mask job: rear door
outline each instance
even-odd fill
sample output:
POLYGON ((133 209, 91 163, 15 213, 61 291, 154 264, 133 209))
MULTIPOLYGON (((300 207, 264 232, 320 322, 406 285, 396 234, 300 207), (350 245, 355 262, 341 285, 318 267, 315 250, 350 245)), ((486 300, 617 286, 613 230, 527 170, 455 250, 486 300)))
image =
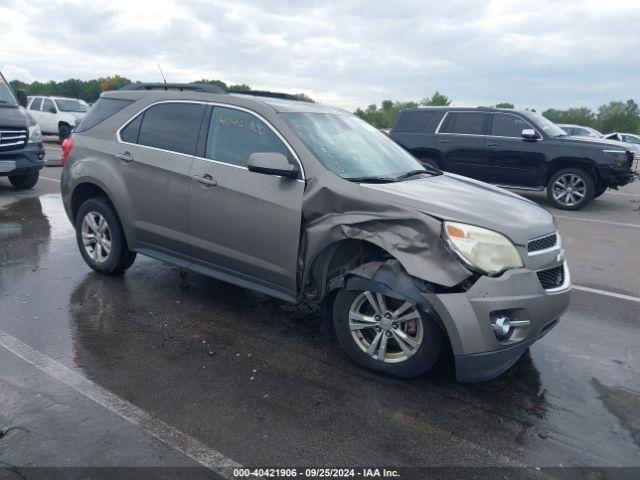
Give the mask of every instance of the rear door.
POLYGON ((42 108, 39 121, 42 131, 49 134, 58 134, 57 115, 58 111, 52 99, 44 97, 43 101, 42 108))
POLYGON ((436 135, 436 146, 442 153, 442 167, 446 171, 481 180, 485 180, 485 169, 484 140, 489 116, 486 112, 474 111, 449 111, 445 116, 436 135))
POLYGON ((535 140, 522 138, 522 129, 536 129, 528 121, 521 117, 510 113, 493 113, 490 129, 485 141, 487 165, 487 181, 499 185, 525 187, 538 187, 543 186, 546 169, 546 157, 543 151, 542 138, 535 140))
POLYGON ((282 177, 251 172, 245 167, 251 153, 276 152, 286 155, 292 163, 299 164, 294 152, 286 145, 282 138, 270 125, 250 111, 229 106, 214 106, 202 148, 202 157, 195 158, 191 172, 189 207, 189 223, 195 269, 199 266, 227 281, 265 292, 276 297, 291 300, 295 299, 297 287, 297 266, 302 210, 302 198, 305 183, 303 179, 286 179, 282 177))
POLYGON ((29 114, 40 124, 41 122, 41 109, 43 101, 42 102, 42 97, 34 97, 31 101, 28 107, 29 114))
POLYGON ((126 184, 126 190, 130 197, 130 232, 136 249, 156 252, 155 256, 169 254, 181 256, 186 260, 189 256, 187 209, 188 201, 189 175, 206 106, 197 102, 163 102, 151 106, 133 119, 119 132, 121 151, 116 154, 121 177, 126 184))

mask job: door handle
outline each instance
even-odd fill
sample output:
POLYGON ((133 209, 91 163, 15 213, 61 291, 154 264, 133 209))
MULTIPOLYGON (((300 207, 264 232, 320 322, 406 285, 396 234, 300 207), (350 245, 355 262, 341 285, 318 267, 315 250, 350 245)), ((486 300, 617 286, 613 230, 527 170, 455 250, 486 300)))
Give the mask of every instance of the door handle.
POLYGON ((497 143, 487 143, 486 146, 489 147, 498 147, 501 145, 497 143))
POLYGON ((197 182, 204 186, 208 187, 217 186, 217 182, 212 176, 208 174, 201 175, 203 176, 194 175, 192 178, 197 182))
POLYGON ((127 151, 126 151, 122 153, 117 153, 113 156, 118 159, 123 163, 127 164, 133 162, 133 158, 129 152, 127 151))
POLYGON ((453 143, 449 140, 440 139, 439 141, 440 143, 444 143, 446 144, 453 143))

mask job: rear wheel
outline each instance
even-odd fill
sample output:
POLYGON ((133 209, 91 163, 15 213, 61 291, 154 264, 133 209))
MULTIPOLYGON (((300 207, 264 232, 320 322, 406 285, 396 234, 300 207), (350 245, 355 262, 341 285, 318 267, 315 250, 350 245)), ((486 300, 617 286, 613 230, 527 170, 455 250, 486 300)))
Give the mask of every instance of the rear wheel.
POLYGON ((594 180, 591 174, 582 169, 576 168, 567 168, 559 171, 552 175, 547 185, 547 195, 549 199, 556 208, 564 210, 578 210, 582 208, 594 198, 595 187, 594 180))
POLYGON ((442 332, 436 323, 420 311, 417 306, 408 301, 402 300, 371 291, 360 291, 340 290, 335 299, 333 313, 333 322, 336 335, 341 346, 356 363, 372 370, 400 377, 415 377, 431 369, 438 359, 442 350, 444 339, 442 332))
POLYGON ((111 203, 105 197, 96 197, 88 200, 80 206, 75 224, 77 244, 86 263, 97 272, 109 275, 121 274, 132 265, 136 257, 136 253, 129 250, 120 221, 111 203))
POLYGON ((29 174, 23 175, 9 175, 9 181, 15 188, 20 189, 29 189, 35 186, 39 179, 39 171, 36 171, 29 174))
POLYGON ((59 141, 62 145, 62 142, 66 139, 70 137, 71 133, 71 127, 67 124, 61 124, 59 127, 59 141))

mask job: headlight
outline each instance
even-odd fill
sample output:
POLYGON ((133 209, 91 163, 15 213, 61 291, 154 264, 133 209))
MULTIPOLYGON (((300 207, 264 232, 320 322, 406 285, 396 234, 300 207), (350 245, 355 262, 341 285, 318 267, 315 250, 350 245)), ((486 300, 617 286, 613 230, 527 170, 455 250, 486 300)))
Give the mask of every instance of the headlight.
POLYGON ((511 241, 503 235, 493 231, 479 227, 455 222, 443 222, 443 237, 449 247, 460 259, 464 263, 471 268, 491 276, 497 275, 508 269, 522 267, 523 265, 520 255, 511 241))
POLYGON ((28 143, 39 143, 41 142, 43 138, 41 130, 39 125, 37 124, 29 126, 29 130, 28 143))
POLYGON ((604 154, 606 158, 613 160, 613 166, 616 168, 623 169, 627 167, 627 156, 626 151, 622 150, 603 150, 603 154, 604 154))

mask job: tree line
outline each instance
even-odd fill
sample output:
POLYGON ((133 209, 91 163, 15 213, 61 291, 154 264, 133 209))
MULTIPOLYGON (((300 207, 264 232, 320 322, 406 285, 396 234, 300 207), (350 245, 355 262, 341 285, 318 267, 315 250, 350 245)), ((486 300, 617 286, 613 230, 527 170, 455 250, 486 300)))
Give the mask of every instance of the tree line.
MULTIPOLYGON (((613 101, 601 106, 595 112, 587 107, 582 107, 563 109, 550 108, 542 112, 542 115, 555 123, 574 124, 592 127, 604 133, 615 132, 640 133, 640 108, 634 100, 613 101)), ((451 104, 452 100, 444 94, 436 91, 433 96, 425 98, 419 101, 398 101, 384 100, 380 105, 372 104, 365 108, 357 108, 354 113, 377 128, 391 128, 402 109, 415 108, 421 106, 447 106, 451 104)), ((515 108, 511 102, 503 102, 493 105, 498 108, 515 108)))
MULTIPOLYGON (((606 133, 615 131, 633 133, 640 133, 640 106, 632 99, 625 101, 613 101, 601 106, 595 111, 587 107, 579 107, 564 109, 550 108, 542 112, 543 116, 556 123, 567 123, 588 126, 606 133)), ((95 102, 102 92, 118 89, 133 82, 129 79, 118 75, 88 80, 70 79, 59 82, 54 81, 44 82, 36 81, 29 83, 14 79, 10 83, 15 90, 23 90, 29 95, 49 95, 79 98, 91 103, 95 102)), ((418 101, 400 101, 384 100, 380 105, 372 104, 364 108, 357 108, 354 113, 377 128, 391 128, 401 110, 421 106, 449 106, 453 100, 437 91, 431 96, 418 101)), ((228 84, 221 80, 209 79, 202 79, 194 83, 214 84, 230 92, 252 91, 251 86, 244 84, 228 84)), ((514 108, 513 103, 504 102, 494 105, 500 108, 514 108)), ((304 101, 313 102, 312 98, 300 92, 296 97, 304 101)))
MULTIPOLYGON (((139 83, 118 75, 106 77, 88 80, 70 79, 59 82, 54 81, 44 82, 36 81, 29 83, 18 80, 13 80, 9 82, 15 90, 23 90, 28 95, 61 96, 82 99, 89 103, 94 103, 103 91, 116 90, 131 83, 139 83)), ((215 85, 220 87, 229 92, 241 92, 252 91, 251 87, 245 84, 227 84, 220 80, 203 79, 192 83, 202 83, 215 85)), ((313 102, 313 99, 303 93, 295 94, 298 99, 309 102, 313 102)))

